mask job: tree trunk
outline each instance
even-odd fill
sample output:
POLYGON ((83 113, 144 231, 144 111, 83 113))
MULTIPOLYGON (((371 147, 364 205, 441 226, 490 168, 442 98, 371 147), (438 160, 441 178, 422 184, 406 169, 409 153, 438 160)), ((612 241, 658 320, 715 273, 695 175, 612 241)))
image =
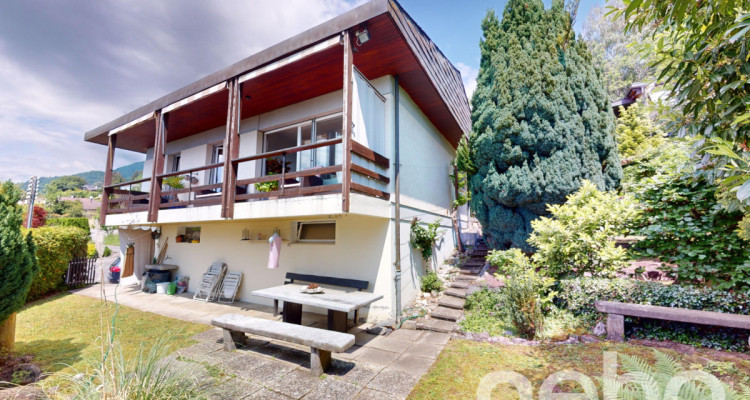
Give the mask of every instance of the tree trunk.
POLYGON ((0 350, 12 351, 14 346, 15 336, 16 313, 12 313, 0 326, 0 350))

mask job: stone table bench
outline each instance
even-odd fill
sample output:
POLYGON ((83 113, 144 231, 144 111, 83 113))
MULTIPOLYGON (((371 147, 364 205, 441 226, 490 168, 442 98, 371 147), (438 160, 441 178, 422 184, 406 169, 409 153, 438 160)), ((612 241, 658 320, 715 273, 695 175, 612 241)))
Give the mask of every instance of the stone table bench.
MULTIPOLYGON (((594 303, 598 311, 608 314, 607 319, 607 340, 622 341, 624 337, 624 316, 628 316, 679 322, 750 330, 750 316, 679 308, 635 304, 606 301, 598 301, 594 303)), ((750 338, 748 342, 750 346, 750 338)))
POLYGON ((212 320, 211 324, 223 329, 224 351, 234 351, 237 345, 245 345, 245 333, 266 337, 311 347, 310 367, 312 375, 319 376, 331 363, 331 352, 343 352, 350 348, 355 342, 354 335, 299 325, 245 316, 237 314, 225 314, 212 320))

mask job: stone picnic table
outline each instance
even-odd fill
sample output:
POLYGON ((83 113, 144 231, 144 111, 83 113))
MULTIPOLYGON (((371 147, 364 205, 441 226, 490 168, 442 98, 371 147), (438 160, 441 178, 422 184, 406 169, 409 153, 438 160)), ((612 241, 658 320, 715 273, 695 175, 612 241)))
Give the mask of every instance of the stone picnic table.
POLYGON ((328 310, 328 330, 347 332, 347 319, 349 313, 383 298, 383 295, 359 291, 349 291, 325 287, 323 293, 302 293, 307 285, 293 283, 252 291, 252 295, 271 299, 275 301, 274 313, 277 314, 277 301, 283 301, 283 321, 288 323, 301 324, 302 310, 303 305, 320 307, 328 310))

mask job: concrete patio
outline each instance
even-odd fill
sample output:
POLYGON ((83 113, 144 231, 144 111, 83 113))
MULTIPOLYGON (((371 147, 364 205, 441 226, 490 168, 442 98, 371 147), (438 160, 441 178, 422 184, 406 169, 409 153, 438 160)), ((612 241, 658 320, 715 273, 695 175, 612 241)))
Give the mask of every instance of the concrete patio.
MULTIPOLYGON (((194 336, 198 343, 178 351, 171 356, 177 366, 213 370, 210 375, 204 371, 195 375, 208 387, 211 399, 405 399, 422 376, 431 366, 450 338, 449 334, 402 329, 385 336, 372 335, 365 330, 370 326, 364 324, 348 330, 356 337, 355 345, 344 353, 333 354, 332 366, 320 377, 311 376, 309 370, 309 347, 248 335, 245 347, 233 352, 222 351, 221 330, 213 328, 194 336)), ((120 287, 117 291, 117 301, 122 305, 174 318, 208 325, 213 317, 227 313, 236 313, 261 318, 281 320, 273 316, 271 307, 238 301, 231 305, 195 302, 190 295, 171 296, 141 293, 136 287, 120 287)), ((303 312, 302 325, 326 328, 326 316, 303 312)), ((73 292, 78 295, 99 298, 101 290, 99 284, 73 292)), ((114 301, 114 285, 104 285, 107 300, 114 301)))

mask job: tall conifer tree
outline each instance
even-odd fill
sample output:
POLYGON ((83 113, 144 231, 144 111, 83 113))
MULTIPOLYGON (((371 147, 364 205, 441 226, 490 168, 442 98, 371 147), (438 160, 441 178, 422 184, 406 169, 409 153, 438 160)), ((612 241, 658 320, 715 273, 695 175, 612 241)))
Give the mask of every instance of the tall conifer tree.
POLYGON ((12 314, 20 309, 24 304, 33 278, 37 271, 38 267, 35 255, 36 248, 30 232, 25 238, 21 232, 22 212, 20 207, 17 203, 21 195, 11 182, 0 183, 0 326, 12 314))
POLYGON ((563 203, 567 195, 576 191, 584 180, 590 180, 602 190, 612 190, 620 184, 622 173, 614 135, 615 123, 601 75, 584 43, 572 36, 563 44, 570 17, 558 0, 546 11, 541 0, 508 0, 501 22, 491 10, 481 23, 484 37, 480 44, 481 58, 477 87, 472 98, 472 116, 471 159, 478 170, 470 178, 472 193, 471 205, 483 227, 489 245, 495 248, 518 247, 527 251, 532 250, 526 242, 531 230, 530 221, 546 213, 546 205, 563 203))

